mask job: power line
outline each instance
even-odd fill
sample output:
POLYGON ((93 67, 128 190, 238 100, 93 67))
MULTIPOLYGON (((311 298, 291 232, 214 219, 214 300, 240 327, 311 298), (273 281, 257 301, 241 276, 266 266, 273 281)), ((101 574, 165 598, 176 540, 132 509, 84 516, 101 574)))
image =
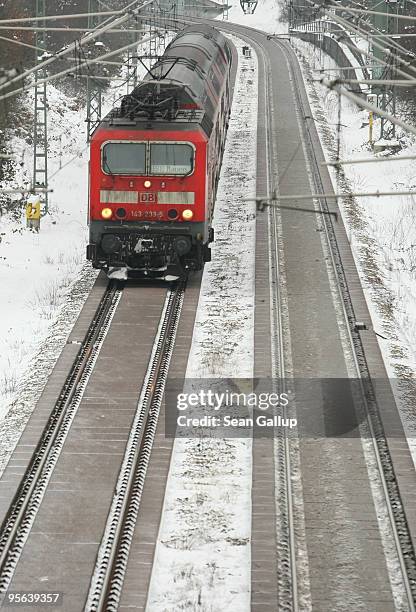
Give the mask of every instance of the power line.
MULTIPOLYGON (((407 61, 401 58, 402 53, 409 57, 407 50, 401 45, 394 40, 390 39, 385 41, 390 48, 386 48, 377 40, 377 34, 371 38, 372 50, 375 56, 380 56, 380 50, 383 55, 383 59, 387 59, 388 65, 382 73, 378 68, 372 70, 373 83, 371 83, 371 92, 376 95, 377 105, 381 110, 386 111, 393 116, 396 114, 396 88, 393 83, 388 89, 381 83, 374 82, 379 79, 390 80, 397 79, 398 64, 405 64, 408 72, 416 73, 416 69, 407 61)), ((399 4, 394 4, 386 3, 384 12, 382 14, 385 20, 385 29, 390 33, 394 33, 398 32, 399 26, 399 4)), ((396 124, 381 114, 380 135, 381 139, 389 140, 395 138, 396 124)), ((347 9, 350 13, 354 14, 354 10, 347 9)), ((372 19, 375 23, 376 22, 377 17, 372 19)), ((378 32, 379 28, 373 28, 378 32)))
POLYGON ((396 125, 409 132, 416 135, 416 127, 409 124, 394 116, 354 94, 345 88, 333 81, 324 78, 320 80, 322 84, 332 90, 334 90, 355 102, 357 105, 367 109, 382 117, 384 117, 396 125))
POLYGON ((368 64, 364 65, 366 66, 360 64, 356 66, 348 66, 333 68, 327 68, 323 67, 314 69, 312 69, 312 72, 336 72, 343 71, 358 70, 362 70, 364 66, 365 68, 370 68, 376 65, 378 65, 382 66, 383 64, 379 63, 379 64, 374 63, 370 65, 368 64))
MULTIPOLYGON (((416 196, 416 191, 376 191, 368 192, 361 192, 351 193, 347 192, 343 193, 319 193, 290 195, 274 195, 273 198, 246 198, 245 201, 251 201, 255 200, 258 204, 265 206, 279 206, 279 204, 273 204, 281 200, 301 200, 324 199, 345 199, 353 197, 374 197, 378 198, 382 197, 401 196, 416 196)), ((289 210, 298 210, 294 207, 288 207, 289 210)))
MULTIPOLYGON (((365 30, 357 24, 351 24, 354 28, 360 31, 373 41, 371 42, 374 43, 373 38, 378 38, 383 36, 379 29, 375 27, 376 26, 365 21, 361 24, 369 26, 374 32, 372 36, 367 30, 365 30)), ((402 45, 395 40, 388 40, 387 45, 394 48, 409 57, 409 51, 402 45)), ((351 12, 352 9, 345 7, 345 12, 351 12)), ((389 33, 387 37, 395 36, 395 33, 389 33)), ((337 7, 334 1, 331 2, 332 6, 337 7)), ((385 16, 391 14, 387 13, 380 13, 385 16)), ((394 14, 394 18, 399 15, 394 14)), ((412 52, 410 56, 415 56, 412 52)), ((359 5, 355 1, 354 4, 359 5)), ((346 21, 350 24, 352 22, 346 21)), ((381 48, 385 51, 387 49, 381 48)))
MULTIPOLYGON (((374 59, 381 63, 388 68, 389 64, 373 54, 354 46, 354 47, 349 43, 345 41, 342 43, 351 48, 352 47, 357 50, 363 55, 372 59, 374 59)), ((364 34, 368 35, 370 34, 360 29, 357 27, 353 26, 341 18, 333 14, 333 18, 343 24, 351 25, 351 29, 357 34, 364 34)), ((400 74, 406 78, 413 79, 414 77, 406 72, 400 68, 396 66, 395 71, 400 74)), ((377 48, 385 53, 391 53, 390 51, 372 39, 372 44, 377 48)), ((396 59, 403 65, 410 69, 415 70, 408 61, 404 60, 396 55, 396 59)), ((341 36, 337 39, 339 40, 346 37, 341 36)))
POLYGON ((326 166, 340 166, 344 165, 365 164, 369 163, 392 162, 405 161, 416 160, 416 156, 411 155, 409 156, 401 156, 395 157, 391 156, 387 156, 372 158, 362 158, 347 160, 340 160, 333 162, 321 162, 321 165, 326 166))
MULTIPOLYGON (((348 7, 349 8, 340 7, 333 3, 332 2, 331 8, 336 11, 365 14, 375 15, 382 16, 386 16, 385 12, 374 11, 366 9, 356 9, 348 7)), ((416 21, 416 17, 404 15, 394 14, 395 19, 407 20, 415 22, 416 21)))
MULTIPOLYGON (((363 84, 385 86, 413 87, 416 85, 416 79, 410 80, 379 79, 350 79, 338 78, 332 81, 335 85, 336 83, 349 84, 363 84)), ((315 81, 320 81, 320 79, 315 79, 315 81)))
MULTIPOLYGON (((351 30, 357 34, 371 39, 372 45, 384 53, 392 53, 386 47, 375 41, 371 33, 348 21, 334 14, 328 9, 322 7, 322 10, 336 22, 348 30, 351 30)), ((409 69, 416 72, 416 69, 411 66, 410 62, 401 58, 401 57, 395 54, 395 58, 400 64, 404 65, 409 69)), ((364 50, 357 47, 352 47, 357 51, 366 56, 370 56, 375 59, 382 62, 381 58, 376 57, 374 54, 369 54, 364 50)), ((396 66, 395 70, 406 77, 406 73, 396 66)), ((317 6, 310 0, 305 0, 315 6, 317 6)), ((351 48, 352 44, 344 43, 351 48)), ((407 78, 413 78, 409 74, 407 78)), ((384 65, 388 66, 387 61, 384 65)))
MULTIPOLYGON (((389 63, 377 57, 373 54, 363 49, 357 47, 346 40, 346 34, 342 34, 338 35, 328 33, 330 36, 334 36, 338 42, 346 46, 353 51, 358 52, 365 57, 371 60, 376 60, 377 64, 383 66, 387 68, 390 66, 389 63)), ((397 67, 395 69, 397 73, 402 75, 410 80, 414 80, 414 77, 397 67)), ((357 69, 371 68, 371 66, 366 65, 362 65, 357 69)), ((299 30, 299 32, 308 32, 305 30, 299 30)), ((406 65, 409 67, 409 63, 407 61, 406 65)), ((297 31, 295 30, 291 30, 292 33, 297 31)), ((348 67, 344 68, 348 70, 348 67)))
POLYGON ((0 194, 20 194, 24 195, 27 194, 40 193, 40 194, 53 192, 53 190, 39 187, 36 187, 32 189, 24 188, 6 189, 0 188, 0 194))
MULTIPOLYGON (((38 70, 43 69, 57 59, 75 51, 77 47, 85 45, 100 36, 106 31, 117 25, 124 23, 131 18, 131 14, 126 14, 117 19, 112 19, 111 22, 88 34, 80 40, 70 44, 52 57, 45 60, 40 64, 29 69, 7 82, 6 84, 0 85, 0 91, 18 81, 26 78, 38 70)), ((147 0, 137 9, 139 10, 153 3, 154 0, 147 0)), ((131 3, 132 4, 137 4, 137 0, 131 3)))
MULTIPOLYGON (((86 27, 82 28, 56 27, 46 27, 44 28, 32 26, 20 26, 13 28, 6 26, 0 26, 0 30, 4 30, 23 31, 28 31, 32 32, 41 31, 68 32, 82 32, 87 33, 91 32, 91 28, 86 27)), ((146 30, 141 29, 108 29, 104 34, 129 32, 142 32, 146 30)))
POLYGON ((0 36, 0 39, 9 42, 22 46, 33 49, 38 51, 42 51, 43 52, 44 50, 37 46, 22 42, 22 41, 9 38, 8 37, 0 36))
POLYGON ((75 18, 86 18, 90 16, 105 16, 121 14, 125 11, 119 10, 115 11, 93 13, 67 14, 63 15, 59 15, 40 17, 30 17, 20 18, 6 19, 0 20, 0 24, 9 24, 8 27, 12 28, 11 24, 15 23, 34 22, 32 21, 64 20, 75 18))
MULTIPOLYGON (((103 60, 118 54, 122 53, 130 48, 134 47, 137 43, 136 41, 135 43, 131 43, 101 56, 95 60, 94 59, 81 62, 81 65, 88 65, 95 64, 103 60)), ((38 83, 47 83, 62 77, 71 73, 73 73, 74 69, 73 66, 62 71, 38 81, 38 83)), ((0 96, 0 101, 19 94, 23 91, 19 88, 7 93, 0 96)), ((143 39, 142 43, 148 42, 150 40, 150 36, 149 38, 143 39)), ((32 84, 27 88, 32 88, 33 86, 32 84)))

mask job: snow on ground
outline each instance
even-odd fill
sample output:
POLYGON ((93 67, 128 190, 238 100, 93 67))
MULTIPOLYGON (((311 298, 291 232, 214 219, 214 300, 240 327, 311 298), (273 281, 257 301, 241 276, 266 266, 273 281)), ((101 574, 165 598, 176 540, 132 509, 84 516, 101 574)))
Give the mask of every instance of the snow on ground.
POLYGON ((270 33, 279 34, 287 32, 287 25, 283 24, 279 21, 279 10, 277 4, 277 0, 260 0, 254 14, 250 15, 245 15, 242 10, 238 1, 239 0, 235 0, 228 12, 228 20, 231 22, 261 30, 270 33))
MULTIPOLYGON (((378 340, 389 376, 394 380, 396 396, 400 401, 400 411, 416 465, 416 422, 414 412, 416 396, 416 243, 416 201, 414 196, 392 196, 376 198, 354 198, 339 202, 371 315, 374 329, 385 338, 378 336, 378 340)), ((410 136, 399 129, 398 134, 403 150, 393 156, 400 161, 383 161, 367 164, 345 165, 338 178, 340 189, 350 189, 355 192, 394 191, 414 190, 416 186, 416 174, 413 160, 400 160, 400 156, 416 155, 416 144, 410 136)), ((314 116, 316 120, 327 161, 336 160, 338 109, 339 98, 336 92, 329 91, 318 83, 317 60, 319 52, 307 43, 297 40, 295 44, 301 54, 301 62, 314 116)), ((377 158, 368 143, 368 114, 346 99, 341 97, 341 126, 340 159, 377 158)), ((326 54, 322 54, 324 67, 333 69, 337 66, 326 54)), ((374 138, 378 139, 380 127, 378 119, 374 125, 374 138)), ((331 174, 335 187, 338 179, 333 170, 331 174)), ((336 78, 336 72, 330 71, 331 78, 336 78)), ((380 153, 380 160, 388 154, 380 153)))
MULTIPOLYGON (((204 610, 213 612, 250 610, 251 464, 251 439, 226 439, 212 438, 208 436, 175 440, 147 608, 147 612, 170 612, 174 610, 204 610)), ((242 58, 242 41, 233 38, 238 49, 240 62, 215 211, 214 224, 216 235, 213 250, 213 262, 205 267, 192 345, 187 368, 187 378, 253 378, 255 212, 254 203, 246 201, 247 195, 256 194, 257 63, 254 52, 252 59, 242 58)))
MULTIPOLYGON (((81 272, 85 260, 87 185, 87 153, 83 112, 76 103, 51 85, 48 89, 50 130, 49 144, 50 148, 49 164, 50 186, 54 191, 49 197, 49 214, 42 219, 39 234, 26 228, 24 213, 16 221, 10 213, 0 217, 0 279, 2 287, 2 297, 0 305, 0 419, 4 417, 9 407, 25 387, 32 384, 37 375, 37 363, 32 361, 57 318, 81 272)), ((32 149, 22 138, 15 137, 11 144, 14 154, 24 163, 17 173, 13 187, 30 181, 32 149)))

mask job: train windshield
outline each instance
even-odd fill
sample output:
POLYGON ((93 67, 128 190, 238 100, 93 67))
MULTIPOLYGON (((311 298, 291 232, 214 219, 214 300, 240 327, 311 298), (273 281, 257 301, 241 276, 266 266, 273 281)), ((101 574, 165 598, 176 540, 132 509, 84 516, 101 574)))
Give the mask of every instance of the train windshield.
POLYGON ((194 165, 194 152, 192 147, 188 144, 170 144, 162 143, 158 144, 152 143, 150 146, 150 174, 157 175, 161 175, 165 174, 172 175, 184 175, 192 173, 194 165))
POLYGON ((133 175, 137 174, 141 175, 146 174, 146 143, 111 142, 106 144, 103 148, 102 163, 103 171, 108 174, 124 174, 133 175))

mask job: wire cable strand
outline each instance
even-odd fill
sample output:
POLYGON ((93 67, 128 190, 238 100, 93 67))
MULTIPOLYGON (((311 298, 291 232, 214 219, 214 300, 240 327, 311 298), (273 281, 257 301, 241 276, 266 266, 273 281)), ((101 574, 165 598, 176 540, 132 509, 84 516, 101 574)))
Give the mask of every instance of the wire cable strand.
MULTIPOLYGON (((95 64, 103 60, 118 54, 122 53, 127 50, 136 46, 138 44, 137 41, 129 44, 103 55, 98 58, 85 61, 81 61, 80 65, 95 64)), ((74 73, 75 67, 71 67, 43 79, 38 79, 37 84, 38 86, 42 84, 47 83, 60 78, 71 73, 74 73)), ((22 93, 22 89, 15 89, 0 96, 0 101, 22 93)), ((155 35, 142 40, 140 44, 145 43, 158 36, 158 32, 155 35)), ((25 87, 25 90, 34 88, 35 84, 33 82, 29 87, 25 87)))
MULTIPOLYGON (((49 58, 13 78, 4 84, 0 85, 0 91, 19 81, 23 80, 32 74, 43 69, 57 59, 62 57, 74 51, 77 45, 82 46, 94 40, 112 27, 123 24, 131 18, 130 12, 116 19, 111 19, 111 21, 98 29, 95 29, 79 40, 72 43, 57 53, 51 58, 49 58)), ((154 0, 147 0, 137 9, 139 11, 143 8, 153 3, 154 0)), ((139 0, 134 0, 129 6, 137 4, 139 0)))
POLYGON ((52 16, 48 15, 44 16, 36 17, 14 18, 10 19, 4 19, 0 20, 0 24, 8 24, 8 27, 13 27, 9 25, 15 23, 20 23, 38 21, 59 20, 63 20, 77 18, 83 18, 91 16, 105 16, 121 14, 125 11, 123 9, 116 11, 83 13, 77 14, 54 15, 52 16))

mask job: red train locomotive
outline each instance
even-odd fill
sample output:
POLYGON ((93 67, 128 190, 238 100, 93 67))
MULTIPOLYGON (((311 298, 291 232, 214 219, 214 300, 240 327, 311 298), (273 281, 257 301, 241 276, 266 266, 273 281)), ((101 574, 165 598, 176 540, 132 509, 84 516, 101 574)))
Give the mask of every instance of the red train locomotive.
POLYGON ((90 152, 89 227, 90 238, 86 256, 95 267, 122 278, 142 276, 171 279, 186 275, 188 271, 201 269, 206 261, 210 261, 209 243, 213 240, 212 217, 231 104, 230 79, 232 55, 230 46, 223 35, 211 26, 197 24, 182 30, 171 43, 143 81, 128 95, 123 98, 120 106, 103 119, 92 136, 90 152))

